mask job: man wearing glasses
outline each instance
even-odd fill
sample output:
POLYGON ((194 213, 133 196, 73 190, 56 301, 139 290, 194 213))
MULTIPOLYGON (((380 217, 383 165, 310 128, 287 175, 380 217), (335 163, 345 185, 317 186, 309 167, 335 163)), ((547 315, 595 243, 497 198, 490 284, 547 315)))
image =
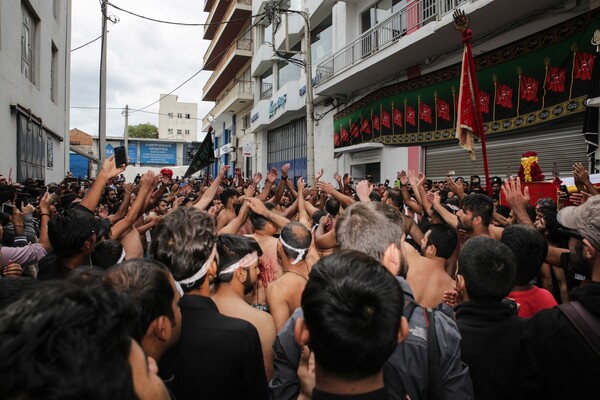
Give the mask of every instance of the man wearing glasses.
POLYGON ((529 322, 524 335, 524 354, 528 370, 523 376, 524 398, 541 398, 548 399, 571 398, 585 398, 589 396, 591 383, 600 369, 600 345, 598 347, 600 319, 600 195, 589 198, 582 206, 562 208, 556 216, 565 233, 570 236, 569 245, 570 255, 569 268, 586 277, 584 283, 571 291, 571 303, 577 302, 576 306, 577 326, 572 322, 563 309, 564 305, 539 312, 529 322), (590 329, 583 328, 586 324, 590 329))

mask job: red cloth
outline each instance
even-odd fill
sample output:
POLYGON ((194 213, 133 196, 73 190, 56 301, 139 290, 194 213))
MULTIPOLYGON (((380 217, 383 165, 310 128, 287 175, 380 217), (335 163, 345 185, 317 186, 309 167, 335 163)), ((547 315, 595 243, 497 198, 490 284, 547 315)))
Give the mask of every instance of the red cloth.
POLYGON ((402 112, 399 110, 395 108, 394 107, 392 111, 393 115, 393 120, 394 124, 400 127, 404 126, 403 125, 402 120, 402 112))
POLYGON ((496 104, 509 109, 513 106, 512 100, 513 92, 512 88, 506 85, 499 83, 496 86, 496 104))
POLYGON ((479 95, 479 110, 483 113, 489 113, 490 94, 489 96, 489 94, 485 92, 480 90, 479 95))
POLYGON ((349 139, 349 132, 344 128, 342 128, 341 131, 341 138, 342 142, 347 142, 349 139))
POLYGON ((334 144, 336 147, 340 145, 340 137, 338 133, 336 132, 334 132, 334 144))
POLYGON ((546 84, 547 90, 561 93, 565 91, 565 83, 566 69, 558 67, 549 66, 547 75, 546 84))
POLYGON ((383 110, 382 113, 382 126, 384 126, 388 128, 391 128, 391 122, 390 115, 387 111, 383 110))
POLYGON ((406 108, 406 122, 414 126, 416 125, 416 118, 415 120, 416 115, 415 111, 412 107, 408 106, 406 108))
POLYGON ((357 124, 352 124, 350 132, 353 137, 359 137, 360 135, 359 129, 357 124))
POLYGON ((591 80, 594 61, 594 57, 592 54, 583 52, 577 52, 575 59, 575 70, 574 68, 575 76, 574 74, 575 79, 586 80, 591 80))
POLYGON ((427 104, 422 102, 421 104, 420 102, 420 113, 419 118, 423 121, 430 123, 432 123, 432 112, 431 107, 427 104))
POLYGON ((362 132, 369 134, 371 134, 371 128, 368 119, 363 119, 361 123, 361 128, 362 132))
POLYGON ((441 99, 437 98, 436 100, 437 108, 437 117, 438 117, 447 121, 450 121, 451 117, 450 116, 450 107, 449 103, 441 99))
POLYGON ((536 102, 538 101, 538 95, 539 81, 531 77, 526 76, 522 74, 521 81, 521 89, 520 87, 521 95, 521 99, 536 102))
POLYGON ((372 121, 373 129, 379 131, 380 129, 380 122, 379 115, 375 114, 373 115, 372 116, 372 121))
POLYGON ((515 300, 515 302, 519 304, 518 315, 522 318, 530 318, 540 311, 546 309, 551 308, 557 305, 557 303, 553 295, 548 290, 534 286, 532 289, 524 291, 511 291, 507 297, 515 300))

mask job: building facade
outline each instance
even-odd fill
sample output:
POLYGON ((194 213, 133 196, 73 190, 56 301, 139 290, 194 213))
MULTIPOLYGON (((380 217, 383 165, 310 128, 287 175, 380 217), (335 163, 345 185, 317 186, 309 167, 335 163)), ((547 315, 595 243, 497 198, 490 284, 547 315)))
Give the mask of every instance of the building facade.
POLYGON ((177 140, 187 142, 197 141, 198 111, 197 103, 179 102, 177 95, 172 95, 161 94, 159 104, 159 124, 158 128, 159 134, 159 139, 177 140))
MULTIPOLYGON (((460 32, 454 30, 452 12, 461 8, 471 19, 473 51, 480 90, 479 97, 487 140, 491 175, 517 174, 522 152, 538 151, 542 170, 550 177, 555 163, 560 175, 569 176, 573 162, 586 162, 586 144, 581 131, 595 49, 590 42, 599 21, 596 1, 510 0, 393 0, 366 1, 289 0, 281 3, 280 7, 308 13, 311 33, 311 77, 307 80, 302 63, 305 59, 304 20, 299 13, 280 12, 281 20, 274 24, 256 17, 255 40, 252 75, 255 79, 255 101, 250 125, 258 143, 258 168, 263 171, 287 161, 293 161, 294 176, 305 176, 307 153, 315 151, 315 170, 325 169, 325 180, 334 172, 350 172, 357 180, 371 174, 377 181, 394 180, 399 169, 423 170, 432 178, 442 178, 448 175, 484 175, 480 147, 476 149, 476 160, 471 161, 467 152, 459 148, 455 137, 456 105, 459 89, 463 45, 460 32), (315 149, 306 148, 306 85, 313 84, 315 149)), ((253 14, 259 14, 272 2, 254 1, 253 14)))
POLYGON ((212 41, 205 55, 203 69, 213 72, 203 88, 202 100, 215 102, 215 106, 203 119, 203 131, 208 131, 209 125, 214 129, 213 138, 217 160, 211 173, 216 174, 221 165, 240 167, 245 175, 249 176, 256 171, 256 163, 255 152, 256 140, 250 129, 250 113, 253 102, 253 85, 250 70, 253 43, 251 24, 252 0, 206 0, 204 11, 209 13, 207 19, 203 38, 212 41))
POLYGON ((20 0, 0 3, 0 124, 3 128, 3 144, 0 150, 0 171, 14 181, 22 181, 28 178, 42 179, 48 182, 58 182, 64 177, 68 167, 70 72, 71 20, 71 0, 20 0))

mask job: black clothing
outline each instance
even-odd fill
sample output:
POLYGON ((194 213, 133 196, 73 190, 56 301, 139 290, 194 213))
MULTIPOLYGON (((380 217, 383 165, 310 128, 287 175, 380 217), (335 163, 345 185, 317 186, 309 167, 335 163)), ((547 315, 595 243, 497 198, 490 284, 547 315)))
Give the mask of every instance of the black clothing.
POLYGON ((225 399, 268 399, 267 382, 264 369, 263 355, 257 330, 253 325, 246 321, 221 315, 214 302, 208 297, 185 294, 179 303, 182 315, 182 328, 180 340, 175 347, 166 352, 159 365, 159 373, 177 400, 196 399, 214 400, 225 399))
POLYGON ((38 268, 37 279, 42 281, 45 280, 64 280, 67 276, 72 270, 61 263, 56 254, 52 252, 43 257, 38 263, 38 268))
POLYGON ((459 331, 462 337, 461 344, 461 350, 462 360, 468 365, 476 399, 513 399, 519 397, 519 387, 521 368, 521 349, 520 345, 526 321, 513 314, 511 310, 507 305, 500 303, 481 303, 469 301, 457 306, 455 316, 459 331))
POLYGON ((368 393, 353 395, 345 395, 333 394, 325 392, 319 391, 317 388, 313 389, 312 398, 314 400, 341 400, 345 399, 352 400, 388 400, 388 395, 387 391, 385 387, 382 388, 368 393))
MULTIPOLYGON (((555 307, 551 309, 542 310, 529 320, 525 330, 523 345, 525 358, 531 368, 531 372, 523 378, 524 396, 530 399, 580 399, 597 398, 596 380, 600 369, 600 359, 562 311, 555 307)), ((600 282, 587 282, 571 291, 571 299, 578 301, 591 313, 597 318, 600 318, 600 282)))

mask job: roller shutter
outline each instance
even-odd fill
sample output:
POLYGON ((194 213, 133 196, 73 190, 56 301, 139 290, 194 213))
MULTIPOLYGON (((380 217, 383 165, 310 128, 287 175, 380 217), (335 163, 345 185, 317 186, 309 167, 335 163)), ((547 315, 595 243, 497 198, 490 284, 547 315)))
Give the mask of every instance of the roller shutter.
MULTIPOLYGON (((587 163, 586 147, 582 133, 583 117, 579 116, 565 123, 541 128, 516 134, 509 134, 487 137, 488 160, 490 176, 499 176, 504 179, 509 174, 516 175, 519 169, 521 155, 528 151, 537 151, 539 158, 539 163, 543 173, 547 179, 552 179, 553 162, 556 162, 561 176, 570 176, 573 163, 578 162, 587 163)), ((425 170, 427 177, 436 180, 444 178, 451 171, 455 171, 456 176, 467 177, 471 175, 479 175, 483 182, 484 172, 480 143, 476 143, 476 161, 471 161, 467 151, 459 147, 457 140, 438 146, 430 146, 426 147, 425 170)))

